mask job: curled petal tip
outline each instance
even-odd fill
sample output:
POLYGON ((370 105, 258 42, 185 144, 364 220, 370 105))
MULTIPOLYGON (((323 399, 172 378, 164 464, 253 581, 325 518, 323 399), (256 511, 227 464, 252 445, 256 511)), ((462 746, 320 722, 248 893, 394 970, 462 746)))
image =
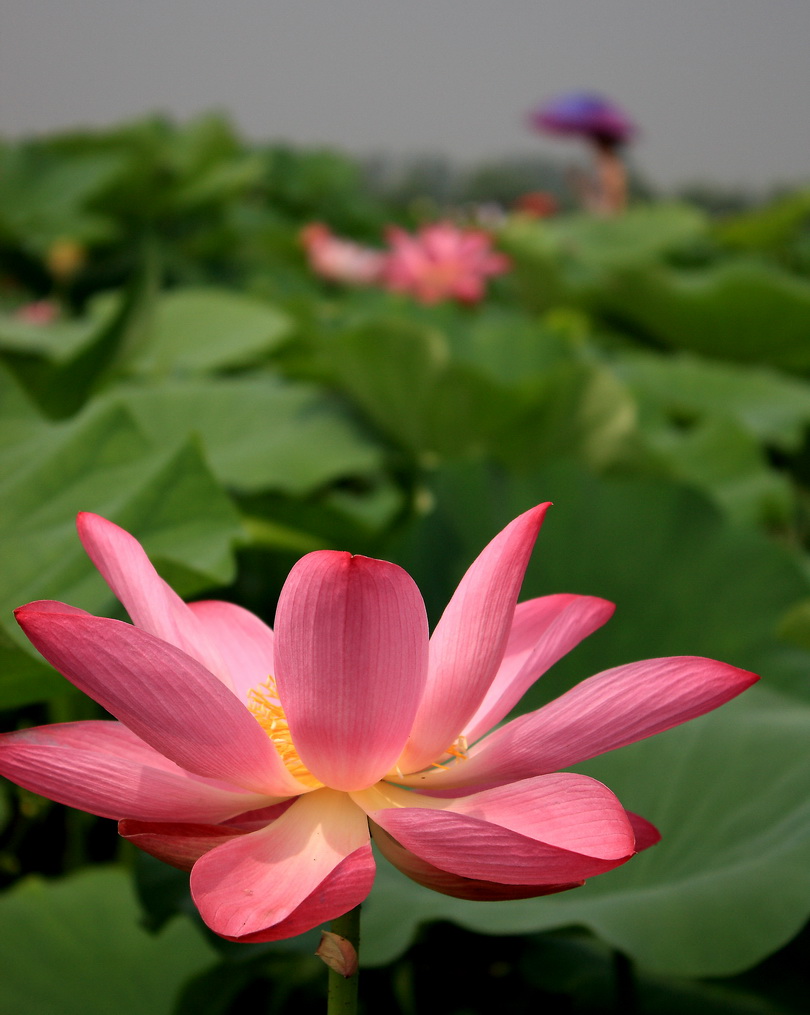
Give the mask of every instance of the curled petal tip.
POLYGON ((13 610, 15 618, 22 629, 27 632, 27 625, 36 624, 37 620, 44 615, 56 615, 89 616, 86 611, 57 601, 44 600, 30 602, 13 610))
POLYGON ((662 835, 656 826, 641 816, 628 811, 627 816, 632 828, 635 838, 635 852, 638 853, 657 844, 661 841, 662 835))

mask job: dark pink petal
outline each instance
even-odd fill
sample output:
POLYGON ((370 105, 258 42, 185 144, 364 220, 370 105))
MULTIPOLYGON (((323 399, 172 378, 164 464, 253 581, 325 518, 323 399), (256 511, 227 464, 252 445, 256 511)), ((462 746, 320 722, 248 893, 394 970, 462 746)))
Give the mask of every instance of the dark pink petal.
POLYGON ((249 690, 266 681, 274 673, 273 630, 253 613, 236 604, 220 601, 201 601, 188 604, 193 614, 204 626, 210 643, 214 645, 229 670, 237 698, 245 702, 249 690))
POLYGON ((468 759, 431 772, 418 773, 401 782, 431 789, 447 789, 455 786, 498 785, 565 768, 600 754, 657 734, 706 713, 735 697, 759 679, 755 674, 703 657, 668 657, 632 663, 609 670, 587 679, 542 709, 518 718, 485 737, 470 752, 468 759))
POLYGON ((131 842, 139 849, 172 866, 190 872, 197 860, 212 849, 240 835, 249 834, 244 830, 225 825, 215 824, 156 823, 133 820, 122 820, 118 827, 119 835, 131 842))
POLYGON ((191 821, 218 822, 261 806, 268 798, 259 794, 247 793, 235 786, 218 786, 191 774, 164 758, 118 722, 86 721, 37 727, 0 735, 0 774, 29 790, 61 803, 101 816, 115 819, 130 818, 146 821, 191 821))
POLYGON ((555 663, 611 617, 615 609, 612 603, 599 598, 566 594, 558 594, 535 599, 517 605, 503 661, 484 699, 465 730, 467 741, 472 743, 502 720, 517 703, 529 687, 555 663))
POLYGON ((621 803, 605 785, 587 776, 571 773, 555 773, 528 779, 458 798, 449 805, 449 810, 488 821, 554 846, 601 859, 613 860, 627 856, 634 851, 635 843, 633 828, 621 803))
POLYGON ((428 633, 424 604, 413 580, 400 568, 390 563, 334 551, 315 551, 296 563, 282 589, 275 624, 276 681, 296 750, 306 767, 320 780, 333 788, 348 790, 369 786, 381 778, 395 763, 407 739, 424 685, 427 665, 428 633))
POLYGON ((421 885, 439 893, 471 901, 501 901, 536 897, 560 892, 582 886, 582 881, 558 885, 511 885, 462 877, 439 869, 405 849, 380 827, 372 822, 371 827, 372 837, 383 856, 405 875, 421 885))
POLYGON ((595 858, 550 845, 486 820, 448 810, 400 807, 381 810, 370 815, 371 819, 408 850, 435 867, 468 878, 520 886, 534 884, 555 886, 581 881, 614 868, 628 859, 632 852, 620 857, 608 859, 595 858))
POLYGON ((282 816, 265 828, 234 839, 205 854, 195 865, 191 877, 191 893, 205 923, 218 934, 232 939, 267 940, 298 933, 356 906, 369 891, 374 870, 369 848, 369 834, 365 815, 345 794, 323 788, 298 799, 282 816), (338 866, 351 859, 337 886, 330 879, 338 866))
POLYGON ((430 659, 428 680, 408 744, 398 764, 403 772, 417 771, 439 759, 462 732, 480 705, 501 664, 508 640, 520 586, 548 504, 543 504, 519 516, 491 541, 466 572, 443 614, 430 640, 430 659))
POLYGON ((254 831, 262 828, 282 815, 295 801, 298 797, 288 797, 282 801, 236 815, 229 819, 228 824, 245 831, 254 831))
POLYGON ((587 777, 569 773, 558 773, 504 786, 448 801, 413 793, 398 787, 382 784, 351 796, 371 819, 407 850, 438 869, 466 878, 512 885, 567 885, 608 870, 627 860, 634 852, 634 832, 621 804, 607 787, 587 777))
POLYGON ((125 530, 98 515, 83 511, 77 517, 77 529, 84 548, 112 591, 125 608, 136 626, 181 649, 202 664, 230 687, 231 679, 226 666, 215 645, 208 637, 205 627, 184 602, 157 573, 139 542, 125 530))
POLYGON ((641 816, 628 811, 627 816, 632 826, 635 838, 635 848, 638 853, 658 843, 661 839, 661 834, 653 824, 641 816))
POLYGON ((85 610, 56 601, 46 600, 30 602, 24 606, 19 608, 19 610, 31 610, 40 613, 44 613, 69 614, 77 616, 90 617, 94 615, 85 610))
POLYGON ((270 740, 245 706, 205 668, 179 649, 131 625, 109 619, 65 613, 41 612, 33 607, 23 607, 16 611, 18 622, 39 652, 75 685, 98 702, 150 746, 188 771, 274 797, 291 796, 305 788, 289 774, 270 740))

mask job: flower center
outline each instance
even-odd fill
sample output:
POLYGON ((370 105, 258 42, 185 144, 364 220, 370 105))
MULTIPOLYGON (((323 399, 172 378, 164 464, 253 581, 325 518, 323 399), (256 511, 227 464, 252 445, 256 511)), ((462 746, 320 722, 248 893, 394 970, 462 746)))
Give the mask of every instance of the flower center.
POLYGON ((271 675, 267 680, 249 691, 247 705, 248 709, 267 734, 280 756, 285 766, 292 775, 304 784, 316 788, 324 785, 312 775, 301 760, 294 746, 285 714, 278 697, 275 678, 271 675))

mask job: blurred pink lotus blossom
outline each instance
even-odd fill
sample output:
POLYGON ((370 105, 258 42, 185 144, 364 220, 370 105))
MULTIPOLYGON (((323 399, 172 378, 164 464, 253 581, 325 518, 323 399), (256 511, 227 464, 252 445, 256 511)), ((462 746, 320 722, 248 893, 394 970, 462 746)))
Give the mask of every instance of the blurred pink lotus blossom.
POLYGON ((509 271, 510 261, 505 255, 493 250, 491 236, 482 230, 460 228, 447 221, 424 226, 414 235, 398 227, 390 227, 387 233, 390 249, 384 265, 383 280, 386 287, 393 291, 408 293, 422 303, 431 304, 451 297, 465 303, 476 303, 484 297, 487 278, 509 271))
POLYGON ((522 194, 514 203, 512 207, 513 211, 526 217, 540 219, 553 217, 559 210, 558 202, 554 195, 547 191, 533 191, 522 194))
POLYGON ((19 306, 14 312, 14 317, 26 323, 41 326, 45 326, 54 322, 60 317, 61 311, 58 303, 47 298, 19 306))
POLYGON ((363 246, 352 241, 335 236, 324 223, 311 223, 302 230, 300 235, 309 259, 310 266, 316 273, 329 280, 353 285, 368 285, 379 281, 385 256, 382 252, 363 246))
POLYGON ((384 855, 411 879, 445 894, 476 900, 516 899, 561 892, 622 864, 660 837, 651 824, 627 811, 608 788, 588 776, 558 770, 681 724, 732 699, 757 679, 753 674, 701 657, 674 657, 631 663, 595 675, 540 709, 500 725, 526 690, 553 664, 611 617, 613 605, 599 598, 563 593, 516 603, 525 571, 548 504, 521 514, 488 544, 466 572, 430 639, 423 600, 408 573, 392 563, 333 551, 311 552, 294 566, 280 594, 274 632, 250 612, 229 602, 184 603, 157 574, 137 540, 96 514, 79 515, 79 533, 87 552, 134 622, 130 625, 47 600, 17 609, 17 619, 33 645, 65 676, 115 717, 114 721, 79 721, 20 730, 0 736, 0 773, 35 793, 119 822, 120 833, 140 848, 191 873, 191 894, 206 924, 221 937, 255 943, 293 936, 347 912, 366 899, 375 876, 370 833, 384 855))

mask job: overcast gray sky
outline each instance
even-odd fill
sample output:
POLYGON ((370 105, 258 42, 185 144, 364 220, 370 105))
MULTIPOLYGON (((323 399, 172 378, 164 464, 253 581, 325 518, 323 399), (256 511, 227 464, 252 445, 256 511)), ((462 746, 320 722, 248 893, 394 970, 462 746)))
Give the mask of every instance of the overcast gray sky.
POLYGON ((159 109, 182 119, 213 108, 230 112, 246 137, 333 146, 360 154, 404 155, 437 152, 466 161, 531 152, 573 156, 573 143, 539 138, 525 128, 524 113, 542 99, 566 90, 598 89, 620 103, 643 127, 633 157, 652 182, 665 187, 696 179, 758 187, 810 180, 810 2, 804 0, 252 0, 2 0, 0 19, 0 134, 16 136, 82 125, 103 126, 159 109))

